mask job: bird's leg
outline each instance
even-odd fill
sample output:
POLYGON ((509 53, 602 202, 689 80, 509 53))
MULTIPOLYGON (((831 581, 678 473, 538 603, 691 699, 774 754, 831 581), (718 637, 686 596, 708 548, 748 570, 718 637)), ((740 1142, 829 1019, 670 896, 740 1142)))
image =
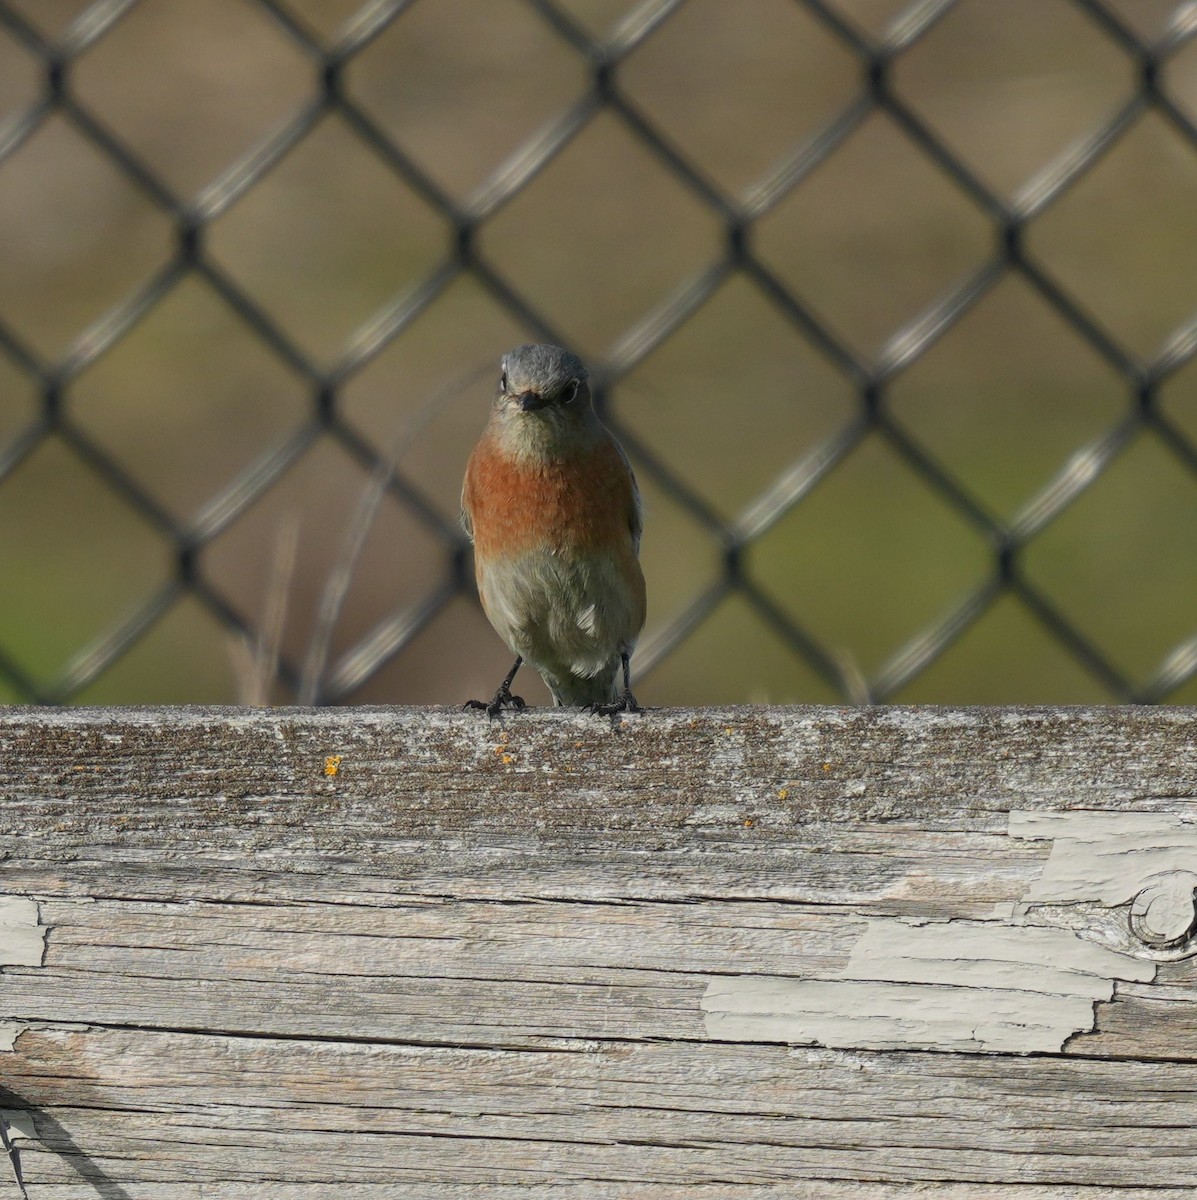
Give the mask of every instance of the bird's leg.
POLYGON ((601 704, 597 703, 584 706, 584 710, 602 715, 614 715, 624 712, 635 713, 644 711, 633 695, 630 688, 630 655, 628 651, 621 654, 624 687, 622 693, 613 703, 601 704))
POLYGON ((510 687, 523 662, 522 656, 517 656, 514 664, 500 685, 491 701, 472 700, 466 701, 462 708, 485 710, 488 716, 493 718, 499 714, 505 706, 521 711, 526 705, 522 697, 511 694, 510 687))

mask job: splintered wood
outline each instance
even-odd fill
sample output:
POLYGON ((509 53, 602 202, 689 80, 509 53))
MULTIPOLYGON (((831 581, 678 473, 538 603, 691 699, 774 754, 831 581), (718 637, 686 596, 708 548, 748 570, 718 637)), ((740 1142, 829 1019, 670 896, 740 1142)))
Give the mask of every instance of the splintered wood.
MULTIPOLYGON (((18 1154, 30 1200, 385 1200, 724 1200, 1186 1199, 1197 1185, 1197 711, 1182 709, 744 709, 655 711, 617 721, 544 710, 498 720, 439 709, 3 709, 0 718, 0 1116, 18 1154)), ((0 1156, 0 1200, 18 1188, 0 1156)))

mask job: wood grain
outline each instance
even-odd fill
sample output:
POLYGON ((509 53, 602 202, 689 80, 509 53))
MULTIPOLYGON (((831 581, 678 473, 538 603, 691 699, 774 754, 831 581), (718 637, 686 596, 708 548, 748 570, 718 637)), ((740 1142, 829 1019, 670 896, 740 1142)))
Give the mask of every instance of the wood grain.
POLYGON ((529 712, 500 721, 445 710, 0 709, 0 891, 10 898, 12 962, 0 971, 0 1023, 12 1022, 14 1050, 0 1053, 0 1105, 33 1121, 18 1143, 31 1200, 98 1196, 158 1200, 440 1197, 662 1200, 810 1196, 841 1200, 1180 1197, 1197 1185, 1197 980, 1189 941, 1147 946, 1128 918, 1133 898, 1163 880, 1184 900, 1197 826, 1197 715, 1191 709, 740 709, 656 711, 616 723, 562 712, 529 712), (801 993, 819 1020, 783 1008, 764 1041, 711 1020, 711 995, 801 993), (1012 1016, 1008 1053, 965 1053, 944 1031, 987 999, 1012 1016), (879 1006, 897 995, 918 1015, 887 1018, 879 1006))

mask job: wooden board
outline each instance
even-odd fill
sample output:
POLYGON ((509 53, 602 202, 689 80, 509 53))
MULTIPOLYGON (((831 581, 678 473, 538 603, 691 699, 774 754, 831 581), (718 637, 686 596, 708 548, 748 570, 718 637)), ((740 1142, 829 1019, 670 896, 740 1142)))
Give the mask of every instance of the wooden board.
POLYGON ((617 722, 560 712, 529 712, 500 721, 444 710, 10 709, 0 712, 0 1044, 0 1091, 31 1200, 382 1197, 588 1200, 806 1196, 845 1200, 1189 1196, 1197 1182, 1197 972, 1193 969, 1197 840, 1197 712, 1184 709, 744 709, 656 711, 617 722))

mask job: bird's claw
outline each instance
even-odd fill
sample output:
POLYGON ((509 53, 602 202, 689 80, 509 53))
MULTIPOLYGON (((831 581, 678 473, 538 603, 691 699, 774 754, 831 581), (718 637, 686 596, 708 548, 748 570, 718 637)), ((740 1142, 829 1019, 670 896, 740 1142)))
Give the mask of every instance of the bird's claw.
POLYGON ((525 709, 527 704, 522 697, 513 694, 506 688, 500 688, 490 702, 479 700, 470 700, 464 703, 463 710, 484 710, 489 718, 493 718, 499 715, 505 707, 509 707, 517 711, 525 709))
POLYGON ((609 703, 593 703, 583 706, 582 711, 605 716, 614 716, 621 713, 640 713, 644 711, 630 691, 625 691, 616 701, 609 703))

